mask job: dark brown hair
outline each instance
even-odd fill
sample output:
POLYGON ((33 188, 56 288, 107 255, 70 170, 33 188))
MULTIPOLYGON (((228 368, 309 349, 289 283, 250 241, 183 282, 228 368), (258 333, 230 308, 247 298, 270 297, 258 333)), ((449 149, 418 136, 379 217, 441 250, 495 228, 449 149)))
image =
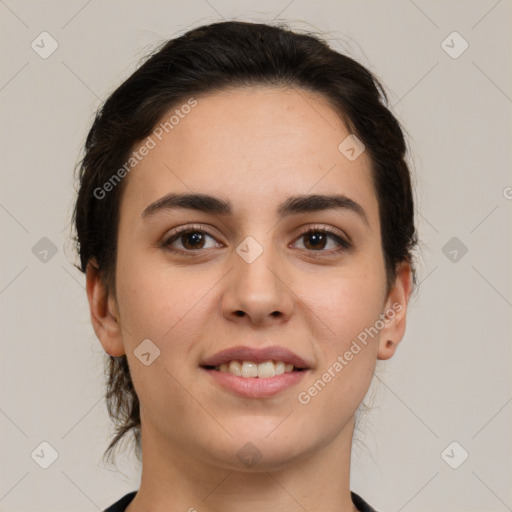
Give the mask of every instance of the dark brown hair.
MULTIPOLYGON (((388 101, 383 87, 371 72, 351 58, 332 49, 318 36, 293 32, 283 25, 278 26, 256 23, 227 21, 201 26, 163 44, 126 80, 113 92, 98 111, 85 143, 85 153, 78 171, 79 188, 73 218, 76 231, 75 241, 80 260, 80 271, 85 272, 89 262, 94 258, 108 291, 115 297, 115 269, 120 200, 126 179, 101 196, 97 193, 127 161, 136 144, 150 135, 155 126, 172 107, 191 98, 223 88, 260 85, 302 88, 319 94, 327 99, 351 132, 363 142, 372 162, 372 176, 379 205, 382 245, 386 268, 388 292, 394 282, 398 264, 406 260, 412 264, 412 250, 417 243, 410 172, 405 160, 406 145, 400 124, 386 106, 388 101)), ((116 434, 104 454, 109 454, 126 433, 134 431, 138 458, 141 452, 139 401, 131 379, 127 357, 108 356, 106 360, 107 388, 106 393, 107 409, 116 426, 116 434)))

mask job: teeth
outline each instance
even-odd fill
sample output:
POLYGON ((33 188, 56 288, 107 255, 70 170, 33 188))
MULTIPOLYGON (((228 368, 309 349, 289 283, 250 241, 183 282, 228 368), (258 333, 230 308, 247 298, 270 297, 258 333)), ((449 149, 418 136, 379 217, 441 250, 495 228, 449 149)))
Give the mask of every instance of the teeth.
POLYGON ((240 376, 242 375, 242 366, 240 362, 236 361, 231 361, 229 365, 229 372, 233 374, 233 375, 240 376))
POLYGON ((292 372, 294 368, 292 364, 279 361, 267 361, 259 364, 251 361, 244 361, 242 362, 235 360, 228 363, 224 363, 215 368, 219 371, 224 372, 228 372, 234 375, 246 378, 269 378, 283 374, 292 372))
POLYGON ((276 373, 275 372, 275 366, 273 362, 271 361, 267 361, 269 362, 260 363, 258 366, 258 377, 261 378, 267 378, 274 377, 276 373))
POLYGON ((246 378, 253 377, 257 377, 258 375, 258 365, 255 363, 244 361, 242 365, 241 374, 241 376, 246 378))

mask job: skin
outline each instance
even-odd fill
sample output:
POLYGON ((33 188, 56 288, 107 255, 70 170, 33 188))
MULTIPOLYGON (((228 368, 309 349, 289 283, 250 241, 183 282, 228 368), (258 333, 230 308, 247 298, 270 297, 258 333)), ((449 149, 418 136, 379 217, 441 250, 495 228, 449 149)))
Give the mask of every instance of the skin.
POLYGON ((116 296, 108 295, 92 260, 87 270, 87 290, 93 327, 106 353, 115 356, 126 354, 141 406, 143 465, 140 490, 127 510, 131 512, 188 510, 213 511, 266 510, 357 511, 350 498, 350 458, 355 412, 369 388, 377 359, 391 358, 405 331, 407 305, 411 291, 411 268, 405 261, 400 267, 393 287, 387 295, 377 198, 370 176, 370 161, 366 153, 350 162, 337 148, 349 134, 341 119, 322 96, 303 90, 263 87, 226 90, 198 97, 198 104, 128 175, 121 203, 116 274, 116 296), (269 399, 244 399, 219 388, 199 364, 217 351, 237 345, 260 347, 279 345, 291 349, 311 364, 311 368, 299 384, 269 399), (342 193, 363 206, 369 224, 351 210, 330 210, 302 213, 279 220, 275 209, 282 201, 294 194, 327 194, 342 193), (162 212, 148 219, 140 217, 146 207, 170 192, 193 192, 232 201, 233 215, 225 216, 183 209, 162 212), (364 330, 395 304, 403 307, 306 406, 298 402, 297 394, 310 388, 364 330), (298 231, 307 226, 331 229, 352 240, 352 248, 338 252, 334 238, 315 245, 298 231), (186 236, 175 240, 172 247, 190 252, 183 255, 161 245, 175 227, 202 224, 207 232, 202 245, 186 236), (160 349, 160 356, 147 367, 133 355, 138 345, 148 337, 160 349), (235 250, 247 236, 255 238, 264 251, 253 263, 246 263, 235 250), (257 464, 247 468, 236 455, 248 441, 263 455, 257 464), (191 257, 191 243, 200 255, 191 257))

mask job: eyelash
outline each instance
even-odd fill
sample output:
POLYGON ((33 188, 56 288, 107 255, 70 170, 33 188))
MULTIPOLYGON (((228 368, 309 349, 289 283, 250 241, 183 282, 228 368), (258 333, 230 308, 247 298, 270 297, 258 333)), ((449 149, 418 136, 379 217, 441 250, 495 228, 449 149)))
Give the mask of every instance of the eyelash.
MULTIPOLYGON (((337 249, 331 250, 319 250, 317 251, 304 249, 313 256, 319 256, 314 253, 323 253, 327 255, 331 255, 340 253, 350 249, 352 247, 351 243, 330 228, 317 226, 309 226, 301 230, 301 231, 295 240, 297 240, 309 233, 319 233, 327 235, 336 241, 339 246, 337 249)), ((216 238, 203 226, 199 225, 193 225, 184 227, 178 228, 168 237, 161 243, 163 247, 174 252, 184 253, 197 255, 197 254, 205 249, 190 250, 173 248, 171 244, 185 234, 195 233, 199 232, 207 235, 212 238, 216 238)))

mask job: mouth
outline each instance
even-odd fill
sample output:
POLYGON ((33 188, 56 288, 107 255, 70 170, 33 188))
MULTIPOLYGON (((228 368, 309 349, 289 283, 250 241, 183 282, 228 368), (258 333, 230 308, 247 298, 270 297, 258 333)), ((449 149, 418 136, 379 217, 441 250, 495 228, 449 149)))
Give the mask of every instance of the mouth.
POLYGON ((216 385, 237 395, 247 398, 261 398, 273 396, 297 384, 311 368, 310 364, 296 354, 282 347, 255 348, 240 346, 224 350, 203 361, 200 367, 209 373, 216 385))
POLYGON ((233 360, 214 366, 202 366, 208 370, 212 370, 220 372, 227 373, 244 378, 261 378, 265 379, 296 371, 304 371, 308 368, 296 368, 293 364, 282 361, 274 361, 270 360, 259 363, 252 361, 246 361, 233 360))

